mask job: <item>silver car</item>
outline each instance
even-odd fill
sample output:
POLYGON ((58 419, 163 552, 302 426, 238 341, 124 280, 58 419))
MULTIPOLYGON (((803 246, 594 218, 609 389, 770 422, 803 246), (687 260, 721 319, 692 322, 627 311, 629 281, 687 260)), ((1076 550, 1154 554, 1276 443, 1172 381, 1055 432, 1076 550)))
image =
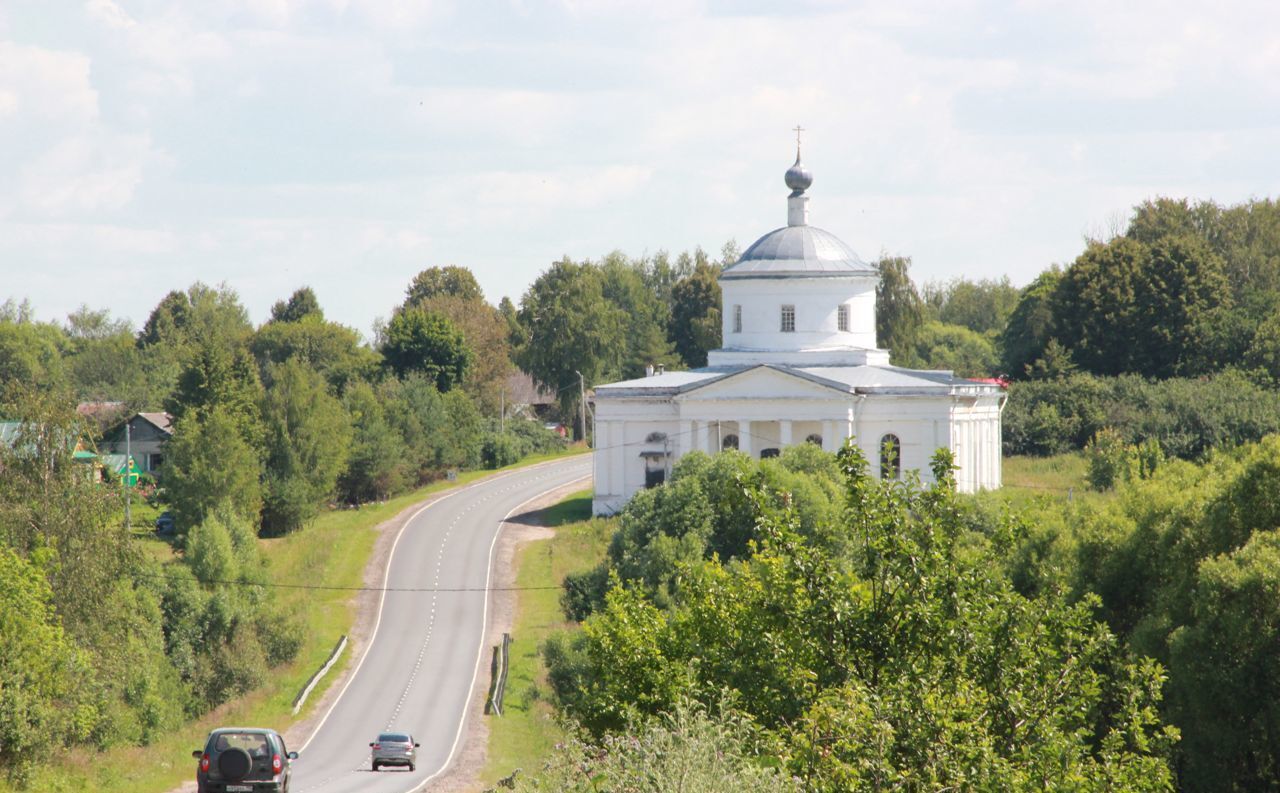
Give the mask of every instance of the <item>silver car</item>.
POLYGON ((376 772, 383 766, 396 765, 407 766, 410 773, 416 769, 416 749, 420 746, 409 733, 383 733, 378 736, 376 741, 369 744, 371 749, 371 762, 372 770, 376 772))

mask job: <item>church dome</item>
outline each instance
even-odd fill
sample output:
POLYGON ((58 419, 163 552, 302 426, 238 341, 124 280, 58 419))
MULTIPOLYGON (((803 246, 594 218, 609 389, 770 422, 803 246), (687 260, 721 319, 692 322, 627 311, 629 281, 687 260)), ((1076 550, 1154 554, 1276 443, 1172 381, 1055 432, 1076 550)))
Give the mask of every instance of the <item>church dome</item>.
POLYGON ((735 264, 723 271, 721 279, 858 276, 876 275, 875 268, 860 259, 854 251, 836 236, 824 230, 808 225, 808 196, 804 193, 813 183, 813 174, 803 165, 798 147, 795 164, 785 172, 785 184, 793 191, 788 197, 788 225, 770 232, 753 243, 735 264))
POLYGON ((866 263, 847 245, 836 236, 822 229, 806 225, 794 225, 780 228, 766 234, 749 247, 737 262, 722 273, 721 279, 773 277, 822 277, 875 274, 874 268, 866 263))

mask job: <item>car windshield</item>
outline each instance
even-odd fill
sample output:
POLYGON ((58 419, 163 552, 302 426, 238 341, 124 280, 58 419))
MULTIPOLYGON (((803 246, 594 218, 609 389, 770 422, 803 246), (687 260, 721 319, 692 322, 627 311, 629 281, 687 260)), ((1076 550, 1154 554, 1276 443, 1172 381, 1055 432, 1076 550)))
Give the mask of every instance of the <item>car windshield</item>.
POLYGON ((219 752, 234 748, 242 749, 253 755, 262 756, 269 752, 269 743, 266 735, 259 733, 240 733, 220 733, 215 740, 215 750, 219 752))
POLYGON ((408 743, 412 741, 409 736, 405 734, 381 734, 378 738, 378 743, 408 743))

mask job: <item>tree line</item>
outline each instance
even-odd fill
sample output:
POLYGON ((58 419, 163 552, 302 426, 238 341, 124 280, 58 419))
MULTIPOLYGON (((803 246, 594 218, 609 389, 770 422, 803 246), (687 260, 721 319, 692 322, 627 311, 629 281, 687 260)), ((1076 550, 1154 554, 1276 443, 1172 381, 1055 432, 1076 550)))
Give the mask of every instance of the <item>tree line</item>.
POLYGON ((1114 430, 1131 443, 1158 442, 1172 456, 1199 460, 1218 445, 1254 441, 1280 428, 1272 393, 1280 379, 1280 206, 1268 198, 1230 206, 1160 197, 1135 206, 1125 229, 1107 239, 1087 239, 1082 253, 1066 266, 1052 265, 1019 291, 1006 280, 932 282, 919 289, 909 277, 910 259, 887 257, 879 261, 878 328, 881 345, 890 348, 894 364, 925 368, 947 368, 969 377, 1003 376, 1012 381, 1006 418, 1005 452, 1047 454, 1084 447, 1100 429, 1114 430))

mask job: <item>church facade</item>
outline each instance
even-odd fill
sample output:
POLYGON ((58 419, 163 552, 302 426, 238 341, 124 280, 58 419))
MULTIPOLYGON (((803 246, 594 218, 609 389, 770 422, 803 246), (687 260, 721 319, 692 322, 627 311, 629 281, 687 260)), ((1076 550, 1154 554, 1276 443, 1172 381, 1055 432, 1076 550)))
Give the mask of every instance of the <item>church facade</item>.
POLYGON ((790 444, 813 443, 833 452, 851 439, 861 448, 878 476, 895 478, 916 470, 923 482, 932 480, 929 461, 936 449, 949 448, 955 457, 957 487, 964 493, 1001 486, 1001 415, 1006 396, 998 385, 955 377, 951 371, 910 370, 890 365, 888 351, 876 348, 875 291, 879 273, 834 235, 808 224, 808 191, 813 179, 797 154, 796 163, 786 172, 788 224, 761 237, 721 274, 723 348, 709 352, 708 367, 683 372, 657 372, 645 377, 595 387, 594 513, 615 513, 638 491, 664 482, 678 457, 695 450, 711 453, 733 448, 757 458, 773 457, 790 444))

